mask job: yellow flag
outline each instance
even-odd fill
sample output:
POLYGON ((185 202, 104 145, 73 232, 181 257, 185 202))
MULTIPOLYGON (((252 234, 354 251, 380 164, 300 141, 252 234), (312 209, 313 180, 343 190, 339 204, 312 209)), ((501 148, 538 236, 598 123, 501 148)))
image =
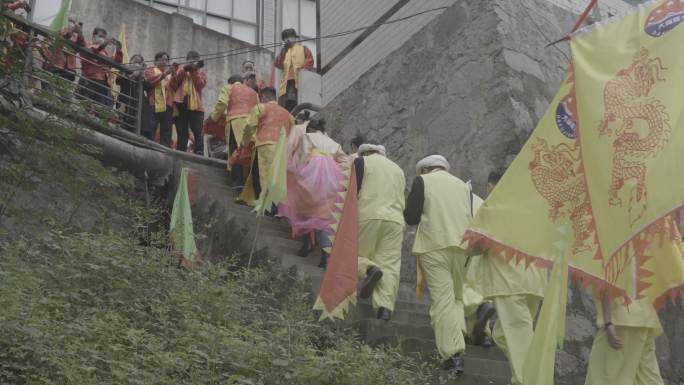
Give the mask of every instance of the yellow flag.
POLYGON ((559 229, 560 240, 556 243, 558 254, 551 273, 551 277, 546 292, 537 324, 523 367, 523 376, 525 385, 553 385, 556 353, 556 347, 562 349, 564 340, 568 283, 568 255, 569 251, 567 242, 570 229, 565 225, 559 229))
POLYGON ((566 222, 570 223, 568 264, 570 273, 610 295, 634 299, 644 296, 659 305, 684 289, 684 264, 681 238, 671 214, 684 205, 684 172, 679 155, 684 145, 684 123, 680 89, 684 81, 684 52, 678 48, 684 38, 684 2, 668 0, 640 9, 623 19, 576 34, 572 40, 573 64, 565 81, 539 124, 496 188, 480 210, 465 237, 471 247, 486 250, 491 254, 517 259, 553 261, 555 227, 566 222))
POLYGON ((123 56, 123 63, 128 63, 130 60, 128 51, 127 46, 126 29, 126 25, 122 24, 121 30, 118 38, 122 45, 121 52, 122 50, 123 56))
MULTIPOLYGON (((123 63, 128 63, 129 59, 126 40, 126 25, 122 24, 119 36, 118 38, 122 45, 121 50, 123 54, 123 63)), ((116 79, 118 75, 118 69, 112 68, 111 71, 112 85, 111 83, 112 91, 112 95, 115 100, 120 92, 120 86, 116 83, 116 79)))
POLYGON ((568 76, 561 86, 559 91, 528 141, 513 162, 494 190, 482 205, 465 237, 471 247, 475 246, 510 259, 515 258, 517 262, 524 259, 528 263, 535 259, 553 261, 557 251, 553 243, 558 240, 556 227, 571 221, 570 246, 573 257, 592 259, 595 248, 590 227, 589 209, 580 159, 580 150, 577 142, 572 77, 568 76))
POLYGON ((596 222, 595 230, 601 247, 597 257, 602 264, 601 278, 626 290, 629 297, 635 297, 648 288, 647 295, 658 296, 684 283, 684 272, 679 259, 661 264, 663 255, 647 256, 646 249, 652 242, 672 241, 679 242, 680 236, 671 219, 671 214, 684 204, 684 169, 681 156, 684 145, 684 106, 682 102, 682 86, 684 82, 684 52, 681 48, 684 30, 684 2, 668 0, 653 3, 619 21, 595 27, 572 38, 572 50, 582 153, 591 206, 596 222), (651 257, 659 260, 646 263, 651 257))
POLYGON ((264 215, 266 210, 271 211, 272 205, 283 201, 287 199, 287 155, 288 151, 287 140, 287 135, 284 128, 281 128, 279 139, 276 145, 274 159, 270 166, 266 185, 262 186, 262 190, 258 199, 255 203, 255 210, 258 215, 264 215))

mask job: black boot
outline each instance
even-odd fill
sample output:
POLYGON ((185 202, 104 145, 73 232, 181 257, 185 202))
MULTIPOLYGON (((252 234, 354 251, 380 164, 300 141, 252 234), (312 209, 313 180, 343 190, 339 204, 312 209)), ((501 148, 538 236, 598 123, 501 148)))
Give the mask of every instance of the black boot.
POLYGON ((442 369, 447 370, 451 370, 458 374, 462 374, 464 371, 464 360, 459 353, 444 361, 442 365, 442 369))
POLYGON ((297 254, 299 256, 304 258, 307 257, 312 250, 310 243, 308 234, 301 237, 302 241, 302 245, 300 249, 297 254))
POLYGON ((328 257, 329 259, 329 254, 323 250, 321 250, 321 259, 319 264, 318 267, 321 268, 325 269, 327 267, 328 257))
POLYGON ((489 321, 495 314, 495 309, 493 305, 489 303, 482 303, 478 308, 476 313, 477 315, 477 320, 473 328, 473 343, 476 345, 482 345, 486 336, 485 331, 489 321))
POLYGON ((367 276, 364 280, 361 285, 361 289, 359 294, 360 298, 364 299, 369 298, 372 294, 375 287, 379 281, 382 277, 383 273, 377 266, 371 266, 367 271, 367 276))
POLYGON ((392 313, 389 309, 382 307, 381 307, 378 309, 377 318, 384 321, 389 321, 391 317, 391 313, 392 313))

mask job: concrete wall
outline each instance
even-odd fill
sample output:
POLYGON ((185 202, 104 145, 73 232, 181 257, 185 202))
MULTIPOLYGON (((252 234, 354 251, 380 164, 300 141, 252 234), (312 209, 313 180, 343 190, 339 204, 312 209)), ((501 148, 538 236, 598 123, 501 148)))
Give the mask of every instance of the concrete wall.
POLYGON ((89 39, 93 28, 99 26, 105 28, 112 36, 118 36, 121 26, 125 24, 128 35, 128 54, 141 53, 146 60, 153 60, 155 52, 166 51, 178 61, 182 61, 188 51, 193 50, 203 53, 224 52, 239 49, 253 49, 253 52, 230 56, 214 60, 205 60, 208 77, 208 84, 204 94, 206 108, 212 108, 220 90, 231 74, 240 72, 242 62, 248 59, 253 60, 261 71, 260 76, 265 79, 270 79, 270 71, 273 58, 273 53, 206 28, 194 24, 191 18, 177 14, 169 14, 135 2, 131 0, 73 0, 71 13, 84 23, 84 32, 89 39))
MULTIPOLYGON (((449 159, 454 174, 464 179, 472 179, 477 192, 482 195, 489 171, 509 165, 541 117, 558 88, 569 62, 569 49, 566 43, 547 48, 546 44, 564 35, 574 24, 576 15, 542 0, 461 0, 434 19, 399 48, 381 60, 329 103, 323 110, 331 135, 346 146, 353 135, 360 131, 386 145, 389 156, 405 170, 409 184, 415 175, 414 166, 417 160, 430 153, 441 153, 449 159)), ((595 331, 593 300, 581 290, 573 288, 570 295, 565 349, 558 353, 556 385, 582 385, 595 331)), ((680 303, 662 313, 666 334, 657 340, 657 351, 662 373, 668 385, 679 385, 684 375, 684 348, 680 342, 684 333, 684 306, 680 303)), ((402 260, 402 281, 415 281, 415 260, 408 251, 411 239, 407 239, 402 260)))

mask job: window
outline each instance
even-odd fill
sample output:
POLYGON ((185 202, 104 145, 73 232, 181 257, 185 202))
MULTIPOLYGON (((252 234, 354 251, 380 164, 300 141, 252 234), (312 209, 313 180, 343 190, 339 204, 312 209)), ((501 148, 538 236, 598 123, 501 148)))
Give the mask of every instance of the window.
POLYGON ((232 9, 233 5, 231 0, 208 0, 207 5, 207 12, 220 16, 228 17, 232 17, 232 9))
POLYGON ((170 13, 176 12, 191 17, 195 24, 202 25, 221 33, 229 35, 252 44, 256 44, 258 35, 258 0, 136 0, 139 2, 151 5, 155 8, 170 13))
POLYGON ((282 29, 293 28, 296 30, 302 40, 308 40, 301 43, 310 49, 315 60, 317 56, 317 43, 315 39, 317 36, 316 23, 317 25, 316 0, 283 0, 282 15, 282 29))
POLYGON ((253 23, 257 23, 257 9, 255 0, 233 0, 233 18, 237 20, 253 23))

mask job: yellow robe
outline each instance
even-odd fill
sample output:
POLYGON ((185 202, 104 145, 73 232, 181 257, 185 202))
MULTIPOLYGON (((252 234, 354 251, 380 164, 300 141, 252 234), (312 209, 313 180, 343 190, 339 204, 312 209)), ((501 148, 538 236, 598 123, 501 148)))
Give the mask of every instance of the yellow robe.
POLYGON ((492 300, 496 308, 498 319, 492 332, 492 336, 497 345, 503 350, 508 359, 512 374, 511 384, 516 385, 523 385, 522 371, 528 348, 533 336, 533 321, 544 295, 547 279, 547 270, 531 265, 526 270, 524 263, 516 264, 505 262, 501 256, 484 255, 479 262, 480 287, 484 298, 492 300))
POLYGON ((393 162, 379 154, 372 154, 364 157, 364 175, 358 199, 359 219, 359 247, 358 274, 360 279, 364 279, 368 268, 372 266, 378 266, 383 272, 383 276, 375 288, 372 297, 372 304, 375 309, 382 307, 392 310, 398 293, 401 263, 401 252, 404 228, 404 221, 403 214, 405 203, 404 193, 405 181, 403 170, 393 162))
MULTIPOLYGON (((253 170, 255 157, 258 159, 259 175, 260 184, 262 187, 266 185, 269 169, 275 155, 276 141, 259 141, 254 138, 259 121, 264 111, 261 102, 252 109, 247 117, 241 143, 244 144, 250 141, 255 141, 255 147, 252 156, 252 168, 253 170)), ((257 198, 252 186, 252 174, 251 171, 246 180, 245 185, 239 197, 240 200, 253 207, 254 202, 257 198)), ((294 117, 290 116, 291 126, 295 125, 294 117)))
POLYGON ((303 45, 296 43, 287 52, 283 64, 282 76, 278 92, 278 97, 285 95, 287 92, 287 85, 290 68, 294 68, 295 84, 298 89, 299 75, 299 70, 305 63, 306 59, 304 47, 303 45))
POLYGON ((444 170, 438 170, 421 176, 424 187, 424 197, 423 210, 417 230, 412 252, 418 261, 419 276, 423 275, 429 289, 431 300, 430 317, 439 354, 444 359, 465 352, 465 343, 463 334, 465 330, 464 307, 463 301, 466 257, 460 245, 462 235, 472 219, 472 215, 475 211, 475 195, 471 203, 471 189, 467 184, 444 170))
POLYGON ((611 319, 616 328, 618 336, 623 340, 624 346, 619 350, 615 350, 609 345, 604 326, 603 308, 599 299, 594 295, 597 311, 597 324, 599 328, 593 344, 588 367, 585 385, 621 384, 628 385, 663 385, 655 352, 655 337, 663 333, 662 328, 656 312, 648 298, 635 301, 628 306, 624 306, 620 300, 616 300, 612 308, 612 315, 611 319))

